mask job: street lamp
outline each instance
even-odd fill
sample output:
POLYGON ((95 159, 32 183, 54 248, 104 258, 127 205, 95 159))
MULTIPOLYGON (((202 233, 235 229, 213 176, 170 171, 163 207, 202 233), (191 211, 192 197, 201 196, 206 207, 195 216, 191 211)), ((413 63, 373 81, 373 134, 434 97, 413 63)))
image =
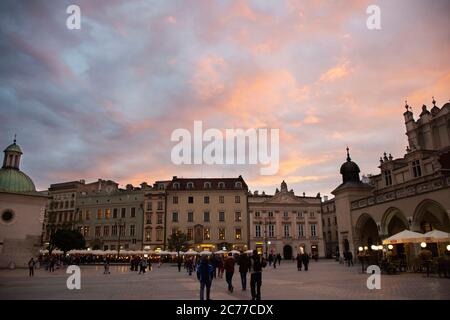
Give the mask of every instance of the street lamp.
POLYGON ((122 219, 119 219, 118 224, 116 221, 115 223, 116 229, 118 226, 118 251, 117 255, 119 259, 120 256, 120 248, 121 232, 121 228, 123 225, 123 229, 125 232, 125 223, 124 221, 122 225, 122 219))
POLYGON ((393 245, 389 244, 388 247, 389 250, 392 250, 393 249, 393 245))
POLYGON ((419 245, 423 248, 426 248, 427 244, 424 242, 423 242, 419 245))

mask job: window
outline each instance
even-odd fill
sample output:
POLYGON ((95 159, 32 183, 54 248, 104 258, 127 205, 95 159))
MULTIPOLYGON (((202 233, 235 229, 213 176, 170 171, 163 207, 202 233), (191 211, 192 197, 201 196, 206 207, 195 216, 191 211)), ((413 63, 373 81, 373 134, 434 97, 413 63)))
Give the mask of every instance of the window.
POLYGON ((210 240, 210 229, 208 228, 204 228, 204 240, 210 240))
POLYGON ((284 227, 284 237, 290 237, 290 226, 289 224, 285 224, 284 227))
POLYGON ((225 187, 225 183, 223 182, 219 182, 218 185, 219 190, 220 189, 224 189, 225 187))
POLYGON ((210 220, 210 213, 208 212, 204 212, 204 222, 209 222, 210 220))
POLYGON ((79 221, 83 220, 82 211, 81 213, 80 211, 78 220, 81 220, 79 221))
POLYGON ((137 243, 137 239, 132 239, 132 244, 136 244, 137 243))
POLYGON ((74 205, 74 200, 71 200, 70 204, 70 208, 71 206, 73 209, 74 205))
POLYGON ((119 231, 121 236, 125 236, 125 227, 124 225, 120 225, 119 227, 119 231))
POLYGON ((172 221, 174 222, 178 222, 178 212, 173 212, 172 215, 172 221))
POLYGON ((121 218, 125 218, 126 216, 126 208, 121 208, 121 218))
POLYGON ((224 196, 219 196, 219 203, 223 204, 224 202, 224 196))
POLYGON ((420 160, 415 160, 415 162, 414 160, 412 164, 413 170, 413 176, 416 177, 421 177, 421 171, 420 160))
POLYGON ((298 233, 298 237, 304 237, 304 224, 299 224, 297 225, 298 233))
POLYGON ((113 210, 113 218, 116 219, 118 215, 118 210, 119 209, 115 208, 113 210))
POLYGON ((240 196, 235 196, 235 203, 240 203, 240 196))
POLYGON ((192 228, 188 228, 187 231, 187 241, 189 241, 193 240, 193 230, 192 228))
POLYGON ((314 216, 314 211, 311 211, 309 216, 311 217, 309 218, 314 218, 315 214, 314 216))
POLYGON ((130 212, 131 218, 134 218, 136 214, 136 208, 134 207, 131 208, 131 214, 130 212))
POLYGON ((269 217, 273 217, 273 212, 271 211, 269 211, 268 214, 269 217))
POLYGON ((240 240, 242 239, 241 228, 236 228, 235 231, 235 238, 236 240, 240 240))
POLYGON ((115 245, 111 245, 111 250, 116 250, 116 246, 115 245))
POLYGON ((158 213, 157 220, 157 224, 162 224, 163 222, 163 215, 162 213, 158 213))
POLYGON ((101 235, 101 226, 96 226, 95 229, 95 237, 100 237, 101 235))
POLYGON ((110 219, 111 217, 111 209, 106 209, 105 212, 105 219, 110 219))
POLYGON ((98 209, 97 214, 97 218, 98 220, 102 219, 102 210, 100 209, 98 209))
POLYGON ((173 196, 173 204, 178 204, 178 196, 173 196))
POLYGON ((211 189, 211 183, 209 182, 205 182, 204 184, 204 188, 207 189, 211 189))
POLYGON ((328 224, 329 227, 331 224, 330 218, 327 218, 328 224))
POLYGON ((331 231, 328 231, 328 240, 331 241, 332 240, 331 235, 331 231))
POLYGON ((127 251, 129 248, 129 244, 127 243, 125 243, 124 247, 127 251))
POLYGON ((337 225, 337 218, 335 215, 334 220, 334 225, 337 225))
POLYGON ((58 216, 58 222, 61 222, 62 220, 62 216, 61 212, 58 216))
POLYGON ((391 171, 389 170, 385 170, 383 173, 385 181, 385 185, 388 186, 392 185, 392 180, 391 171))
POLYGON ((194 203, 194 197, 192 196, 188 196, 188 203, 190 204, 194 203))
POLYGON ((162 201, 158 201, 157 208, 157 210, 163 210, 163 202, 162 201))
POLYGON ((147 227, 145 230, 145 237, 146 241, 151 241, 152 232, 152 228, 151 227, 147 227))
POLYGON ((156 241, 162 241, 163 234, 163 230, 161 229, 157 229, 157 236, 156 234, 157 238, 156 241))
POLYGON ((297 218, 299 219, 303 219, 303 213, 302 212, 298 212, 297 214, 297 218))
POLYGON ((225 212, 219 212, 219 221, 224 222, 225 220, 225 212))
POLYGON ((193 189, 194 187, 194 186, 193 182, 188 182, 187 185, 187 189, 193 189))
POLYGON ((188 222, 193 222, 194 221, 193 216, 193 212, 188 212, 188 222))
POLYGON ((255 214, 255 218, 259 218, 261 216, 259 211, 256 211, 255 214))
POLYGON ((152 213, 147 213, 146 216, 146 224, 152 224, 152 213))
POLYGON ((220 228, 218 229, 219 231, 218 239, 221 240, 225 240, 225 228, 220 228))
POLYGON ((209 204, 209 196, 204 196, 204 204, 209 204))
POLYGON ((171 234, 174 235, 178 233, 179 233, 179 229, 176 227, 174 228, 172 228, 171 234))
POLYGON ((152 203, 153 202, 149 201, 147 203, 147 211, 152 211, 152 203))
POLYGON ((117 236, 117 227, 115 224, 113 227, 112 225, 111 231, 111 235, 113 236, 117 236))
POLYGON ((130 225, 130 232, 129 230, 130 234, 128 235, 132 236, 135 236, 135 225, 130 225))
POLYGON ((89 226, 85 226, 84 229, 84 237, 88 237, 90 234, 90 228, 89 226))
POLYGON ((109 237, 109 226, 104 226, 103 229, 103 236, 105 237, 109 237))
POLYGON ((173 189, 179 189, 180 188, 180 184, 177 182, 176 181, 173 185, 173 189))
POLYGON ((243 189, 242 188, 242 183, 238 181, 238 182, 235 183, 235 188, 243 189))
POLYGON ((273 224, 269 224, 268 227, 269 233, 269 237, 273 238, 274 236, 275 238, 275 225, 273 224))
POLYGON ((242 219, 241 215, 241 212, 235 212, 235 222, 241 222, 241 217, 242 219))
POLYGON ((312 224, 310 225, 311 231, 311 235, 312 237, 316 237, 317 235, 317 228, 316 224, 312 224))
POLYGON ((288 218, 288 213, 286 210, 283 214, 284 218, 288 218))
POLYGON ((255 225, 255 236, 257 237, 261 237, 261 225, 255 225))

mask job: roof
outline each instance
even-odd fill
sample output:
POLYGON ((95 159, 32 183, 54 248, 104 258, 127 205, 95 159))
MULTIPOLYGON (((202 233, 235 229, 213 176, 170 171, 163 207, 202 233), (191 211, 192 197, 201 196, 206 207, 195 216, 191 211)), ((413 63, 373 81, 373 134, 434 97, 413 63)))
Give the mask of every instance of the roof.
POLYGON ((8 192, 35 192, 36 190, 35 186, 31 178, 21 171, 17 169, 9 168, 2 168, 0 171, 0 190, 8 192))
POLYGON ((169 190, 201 190, 222 189, 220 190, 226 189, 230 190, 231 189, 236 190, 236 182, 241 182, 242 186, 242 190, 248 190, 248 187, 241 175, 237 178, 179 178, 175 176, 172 180, 168 185, 166 189, 169 190), (187 188, 188 183, 193 183, 193 188, 187 188), (205 186, 207 182, 211 183, 211 188, 205 186), (175 183, 179 183, 179 186, 174 188, 175 183), (219 184, 223 184, 223 187, 219 187, 219 184))
POLYGON ((17 152, 22 154, 22 151, 19 145, 17 145, 14 141, 14 143, 8 146, 4 151, 5 152, 17 152))

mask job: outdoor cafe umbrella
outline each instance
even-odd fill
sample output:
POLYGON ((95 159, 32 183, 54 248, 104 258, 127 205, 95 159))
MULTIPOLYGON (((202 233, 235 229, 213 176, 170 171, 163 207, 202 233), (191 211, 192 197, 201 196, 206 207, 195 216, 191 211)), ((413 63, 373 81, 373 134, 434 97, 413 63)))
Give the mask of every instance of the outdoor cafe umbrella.
POLYGON ((253 252, 253 250, 248 250, 244 252, 247 254, 252 254, 253 252))
POLYGON ((210 251, 204 251, 200 252, 200 255, 210 255, 213 253, 210 251))
POLYGON ((240 251, 235 250, 231 250, 230 253, 235 254, 240 254, 240 251))
POLYGON ((424 234, 425 240, 427 242, 450 242, 450 233, 445 232, 438 230, 434 230, 424 234))
POLYGON ((408 230, 404 230, 400 232, 384 240, 383 239, 383 244, 391 244, 410 243, 419 243, 423 241, 424 234, 408 230))
POLYGON ((214 254, 226 254, 227 252, 223 250, 219 250, 219 251, 214 252, 214 254))

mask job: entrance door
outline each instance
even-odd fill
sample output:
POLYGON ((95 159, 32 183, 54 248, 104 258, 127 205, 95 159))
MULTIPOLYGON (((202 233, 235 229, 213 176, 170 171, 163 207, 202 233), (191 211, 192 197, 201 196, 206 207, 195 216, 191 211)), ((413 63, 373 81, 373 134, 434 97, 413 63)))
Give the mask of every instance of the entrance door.
POLYGON ((289 260, 292 259, 292 246, 288 245, 285 245, 283 249, 283 256, 285 260, 289 260))

